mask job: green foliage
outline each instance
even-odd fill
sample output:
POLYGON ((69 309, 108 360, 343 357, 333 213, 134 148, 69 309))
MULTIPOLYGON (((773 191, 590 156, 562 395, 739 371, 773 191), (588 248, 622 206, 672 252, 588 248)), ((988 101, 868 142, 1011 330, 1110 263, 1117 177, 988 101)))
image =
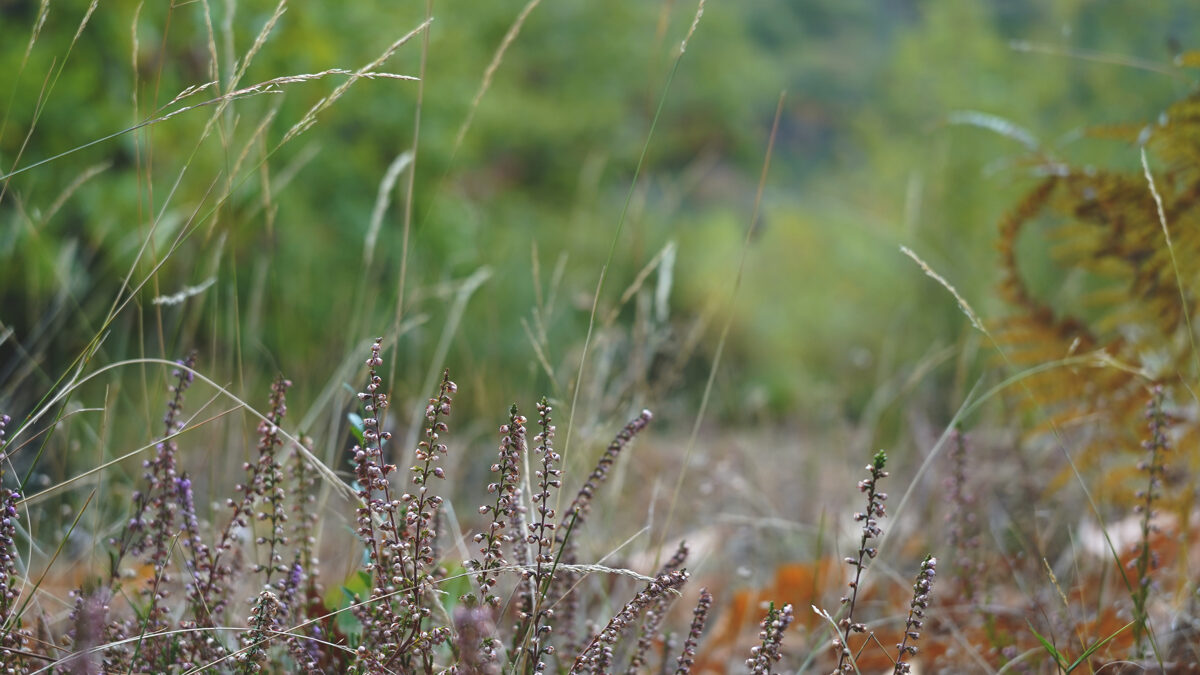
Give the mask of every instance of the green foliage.
MULTIPOLYGON (((802 407, 862 413, 882 371, 919 361, 965 328, 953 303, 922 302, 928 282, 894 249, 909 244, 985 311, 994 223, 1026 168, 1024 149, 954 114, 974 110, 1031 133, 1041 151, 1094 163, 1121 155, 1078 140, 1082 125, 1148 118, 1191 83, 1188 74, 1125 67, 1120 59, 1158 61, 1169 30, 1184 34, 1195 19, 1177 3, 1149 6, 931 4, 760 0, 711 4, 671 92, 613 273, 616 282, 600 303, 611 309, 620 290, 666 241, 680 241, 674 329, 686 332, 686 318, 731 310, 738 316, 728 362, 746 376, 728 391, 773 416, 802 407), (789 96, 752 265, 736 307, 723 307, 732 247, 746 221, 772 103, 784 87, 789 96), (1083 57, 1013 48, 1012 41, 1063 52, 1082 50, 1083 57)), ((217 352, 293 373, 350 350, 351 336, 378 332, 397 305, 406 177, 401 176, 369 269, 361 252, 379 182, 391 160, 411 147, 417 84, 387 80, 359 81, 295 141, 278 146, 286 131, 345 78, 334 76, 234 102, 203 138, 212 108, 198 109, 13 176, 0 203, 0 273, 6 326, 39 363, 81 349, 74 326, 98 329, 125 274, 150 281, 135 297, 142 316, 119 314, 105 355, 177 354, 201 341, 217 352), (179 306, 157 307, 150 300, 214 279, 211 289, 179 306), (88 167, 103 168, 52 209, 88 167), (135 255, 158 217, 152 248, 134 265, 135 255), (176 236, 189 233, 159 268, 176 236)), ((691 24, 693 7, 680 3, 541 4, 532 12, 499 64, 460 147, 454 146, 487 68, 525 2, 508 0, 477 7, 435 6, 426 67, 405 298, 408 315, 429 317, 401 339, 400 377, 419 381, 441 337, 447 288, 487 266, 488 300, 470 302, 449 353, 457 361, 487 364, 528 394, 566 384, 565 368, 551 384, 517 322, 550 283, 530 277, 534 240, 544 274, 567 255, 558 306, 543 317, 551 344, 574 344, 587 317, 575 298, 591 288, 679 38, 691 24)), ((163 108, 183 88, 216 78, 224 91, 276 3, 248 0, 235 4, 144 5, 139 14, 102 6, 71 47, 83 9, 53 7, 25 61, 36 11, 20 2, 0 25, 0 69, 13 74, 0 150, 4 169, 24 167, 216 93, 211 89, 163 108)), ((362 66, 424 18, 424 6, 319 3, 283 14, 246 68, 241 87, 282 75, 362 66)), ((416 75, 422 62, 420 36, 399 50, 382 70, 416 75)), ((31 375, 44 385, 56 375, 48 370, 31 375)), ((938 370, 934 386, 945 387, 951 374, 938 370)))
POLYGON ((1068 674, 1073 672, 1083 665, 1087 664, 1090 658, 1105 645, 1133 626, 1135 622, 1131 622, 1112 634, 1085 647, 1078 657, 1072 660, 1068 655, 1061 652, 1046 638, 1039 633, 1027 622, 1030 631, 1036 638, 1047 653, 1051 656, 1056 667, 1060 673, 1068 674))

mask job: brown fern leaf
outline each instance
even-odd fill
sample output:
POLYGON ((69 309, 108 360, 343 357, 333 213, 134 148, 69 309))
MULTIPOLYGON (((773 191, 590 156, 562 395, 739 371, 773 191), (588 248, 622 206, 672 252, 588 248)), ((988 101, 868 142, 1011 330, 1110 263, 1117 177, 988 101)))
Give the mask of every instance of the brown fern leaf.
MULTIPOLYGON (((1032 434, 1051 433, 1082 451, 1076 455, 1077 466, 1118 502, 1133 503, 1133 483, 1123 472, 1138 444, 1127 432, 1138 427, 1146 383, 1151 380, 1166 383, 1177 406, 1196 405, 1182 383, 1195 381, 1200 357, 1191 321, 1200 309, 1200 102, 1196 93, 1170 106, 1152 125, 1142 127, 1136 138, 1149 149, 1154 185, 1162 201, 1162 217, 1144 172, 1067 167, 1040 181, 999 223, 1000 295, 1014 311, 994 327, 1007 361, 1020 369, 1054 365, 1029 376, 1016 397, 1019 404, 1039 420, 1032 434), (1019 250, 1029 250, 1027 237, 1039 237, 1060 283, 1049 289, 1034 289, 1022 276, 1019 250)), ((1098 128, 1093 136, 1131 140, 1131 127, 1098 128)), ((1066 467, 1052 484, 1065 484, 1072 477, 1066 467)), ((1200 470, 1200 458, 1194 456, 1183 470, 1200 470)), ((1179 433, 1190 435, 1198 432, 1188 427, 1179 433)))

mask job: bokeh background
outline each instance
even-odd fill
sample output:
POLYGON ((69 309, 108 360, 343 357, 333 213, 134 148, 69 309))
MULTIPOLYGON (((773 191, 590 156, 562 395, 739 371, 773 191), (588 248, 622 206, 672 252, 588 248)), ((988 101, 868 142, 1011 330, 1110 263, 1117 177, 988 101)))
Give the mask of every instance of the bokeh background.
MULTIPOLYGON (((375 70, 412 76, 425 69, 416 164, 397 159, 413 149, 419 84, 395 79, 358 79, 301 134, 282 142, 310 108, 348 81, 345 74, 283 84, 224 106, 207 105, 131 131, 134 125, 231 90, 271 78, 365 66, 425 19, 426 3, 306 2, 273 19, 273 1, 99 4, 0 1, 0 190, 0 403, 19 414, 30 409, 99 335, 94 366, 142 356, 175 359, 195 348, 202 371, 249 398, 278 372, 295 379, 294 406, 310 412, 345 394, 369 338, 387 334, 395 398, 404 410, 417 410, 441 367, 450 366, 463 389, 460 406, 498 419, 511 400, 531 401, 543 392, 563 402, 572 395, 593 296, 619 222, 623 224, 598 305, 596 331, 579 404, 598 420, 650 405, 670 424, 691 425, 726 320, 731 327, 714 386, 710 422, 732 428, 850 421, 884 442, 894 435, 905 407, 921 406, 935 423, 945 423, 973 378, 995 364, 953 299, 898 250, 907 245, 952 283, 986 320, 1006 312, 996 298, 995 224, 1052 155, 1077 164, 1135 167, 1134 147, 1087 137, 1088 126, 1146 122, 1194 87, 1195 73, 1171 66, 1198 28, 1190 2, 758 0, 709 3, 684 56, 673 66, 697 6, 676 0, 546 1, 533 7, 490 76, 484 75, 527 3, 517 0, 433 3, 427 46, 419 34, 375 70), (733 291, 776 104, 787 93, 741 286, 733 291), (154 302, 190 287, 204 288, 175 305, 154 302), (133 285, 132 299, 105 325, 111 307, 133 285), (211 81, 219 83, 177 102, 178 92, 211 81), (415 172, 410 216, 405 216, 408 172, 415 172)), ((1040 293, 1064 293, 1068 281, 1038 262, 1043 243, 1030 238, 1027 274, 1040 293)), ((160 387, 142 378, 104 395, 117 402, 160 387)), ((138 403, 150 429, 160 413, 138 403)))

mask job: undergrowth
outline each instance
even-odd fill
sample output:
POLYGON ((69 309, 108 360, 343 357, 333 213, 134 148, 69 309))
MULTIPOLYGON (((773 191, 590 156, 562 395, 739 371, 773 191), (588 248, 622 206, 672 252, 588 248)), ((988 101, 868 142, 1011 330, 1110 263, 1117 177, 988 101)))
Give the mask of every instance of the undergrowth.
MULTIPOLYGON (((1074 658, 1042 633, 1064 624, 1028 624, 996 575, 970 561, 981 552, 971 534, 976 510, 961 466, 947 477, 954 526, 946 543, 957 552, 943 602, 932 594, 938 559, 926 554, 908 594, 876 579, 887 514, 887 453, 876 452, 858 485, 866 506, 852 517, 859 529, 857 549, 842 562, 849 574, 829 570, 798 598, 795 583, 767 590, 780 596, 764 605, 758 640, 729 638, 725 627, 706 624, 723 609, 709 590, 690 591, 689 547, 684 541, 658 569, 642 570, 583 560, 578 542, 587 536, 595 499, 630 444, 654 418, 644 410, 618 432, 566 507, 560 510, 564 477, 555 443, 554 407, 546 398, 536 403, 535 431, 514 403, 501 425, 479 531, 463 533, 448 519, 446 498, 455 479, 442 466, 450 453, 456 384, 446 371, 425 407, 419 440, 414 448, 397 448, 390 432, 382 337, 371 346, 353 432, 359 442, 349 450, 355 548, 338 543, 340 555, 361 561, 344 579, 322 574, 314 526, 321 515, 314 503, 317 472, 300 436, 286 432, 288 379, 276 378, 256 430, 257 442, 223 510, 199 516, 190 475, 180 460, 183 419, 200 375, 193 357, 180 360, 171 373, 161 434, 131 502, 127 524, 108 543, 109 574, 90 577, 70 592, 70 607, 54 612, 46 582, 54 557, 40 575, 29 569, 19 543, 37 528, 22 513, 25 501, 18 486, 2 488, 0 616, 0 656, 7 672, 559 673, 725 672, 730 663, 719 655, 727 644, 741 644, 748 672, 913 672, 913 663, 956 670, 965 660, 999 661, 1005 671, 1041 661, 1030 646, 1035 639, 1060 671, 1108 668, 1115 648, 1131 650, 1131 663, 1181 672, 1195 643, 1184 630, 1163 631, 1162 569, 1176 552, 1161 537, 1153 506, 1163 498, 1168 419, 1161 387, 1150 396, 1148 458, 1139 465, 1149 478, 1139 513, 1141 542, 1119 558, 1130 588, 1125 610, 1115 605, 1096 615, 1075 615, 1073 631, 1094 635, 1074 658), (828 611, 819 605, 839 579, 849 579, 839 609, 828 611), (885 614, 907 604, 907 617, 895 628, 885 614), (675 605, 694 605, 690 628, 675 605), (1123 611, 1133 619, 1111 629, 1123 611)), ((1088 586, 1064 590, 1046 561, 1049 586, 1062 598, 1068 617, 1088 586)), ((955 463, 966 462, 966 440, 955 431, 955 463)), ((1035 611, 1043 601, 1035 593, 1024 611, 1035 611)), ((8 486, 18 483, 9 471, 0 476, 8 486)))

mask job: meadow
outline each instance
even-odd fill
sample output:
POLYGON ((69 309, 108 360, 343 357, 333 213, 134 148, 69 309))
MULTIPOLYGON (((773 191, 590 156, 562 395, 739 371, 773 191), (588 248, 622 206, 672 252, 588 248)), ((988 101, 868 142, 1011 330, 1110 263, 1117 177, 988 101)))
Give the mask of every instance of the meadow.
POLYGON ((1200 48, 1183 39, 1200 21, 1186 3, 1006 5, 847 1, 544 3, 540 1, 406 5, 234 1, 123 5, 0 2, 0 671, 14 673, 1200 673, 1197 345, 1200 233, 1200 48))

